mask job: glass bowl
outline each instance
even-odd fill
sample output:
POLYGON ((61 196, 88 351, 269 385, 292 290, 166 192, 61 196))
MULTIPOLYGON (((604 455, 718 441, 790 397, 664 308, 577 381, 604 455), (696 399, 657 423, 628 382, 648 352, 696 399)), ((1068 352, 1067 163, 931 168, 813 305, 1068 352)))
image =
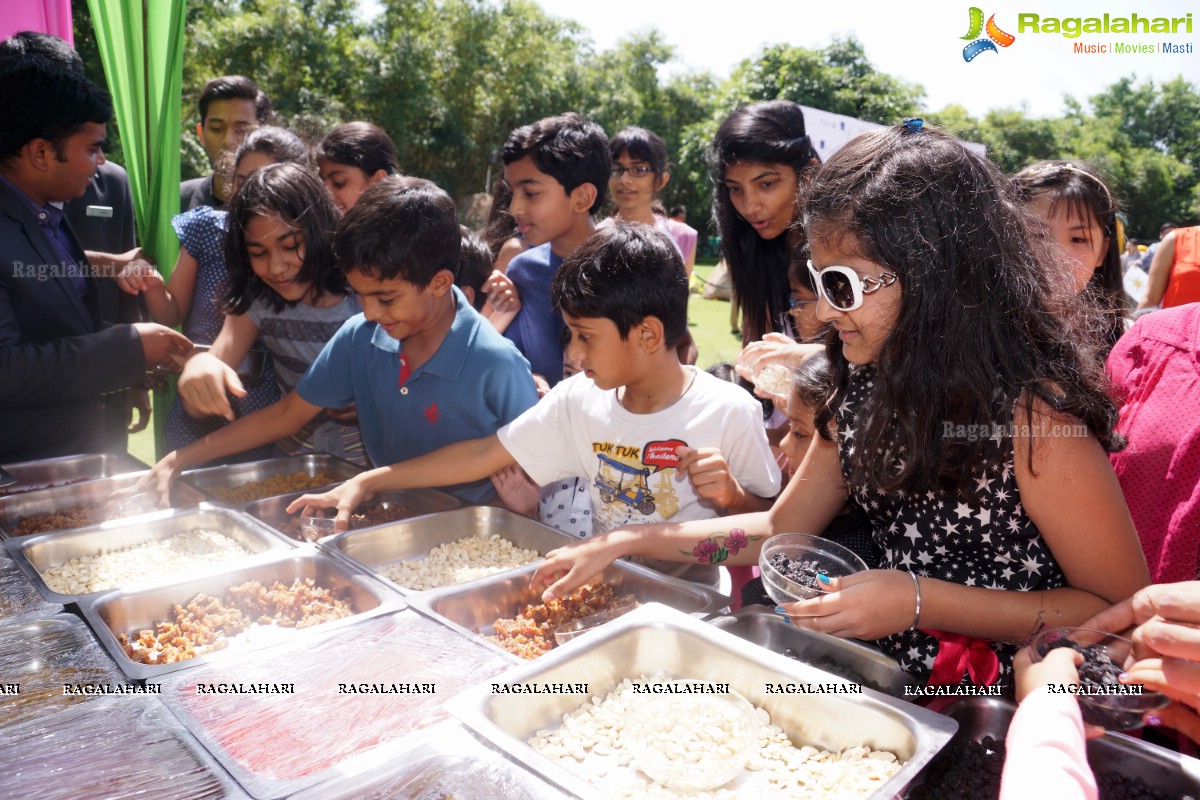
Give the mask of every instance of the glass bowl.
POLYGON ((600 626, 617 618, 637 608, 638 604, 634 602, 623 605, 617 606, 601 612, 577 619, 572 622, 555 628, 554 635, 557 644, 562 645, 578 637, 594 630, 600 626))
POLYGON ((1120 684, 1117 677, 1132 660, 1133 643, 1129 639, 1107 632, 1082 628, 1052 628, 1040 632, 1031 640, 1031 658, 1034 663, 1039 662, 1053 649, 1068 647, 1084 654, 1085 661, 1079 667, 1080 683, 1066 688, 1075 694, 1085 723, 1113 731, 1124 731, 1142 727, 1145 713, 1163 708, 1170 703, 1170 698, 1158 692, 1143 689, 1141 694, 1125 693, 1138 690, 1139 686, 1120 684))
POLYGON ((655 782, 672 790, 687 793, 707 791, 726 785, 739 777, 751 756, 757 751, 760 726, 753 707, 743 696, 733 691, 723 691, 727 686, 704 681, 675 680, 658 683, 669 691, 647 697, 625 715, 624 739, 638 769, 655 782), (674 693, 669 689, 686 685, 706 687, 704 693, 674 693))
POLYGON ((760 553, 759 566, 765 590, 776 604, 790 603, 818 596, 822 592, 816 585, 815 572, 818 571, 830 577, 844 577, 867 569, 865 562, 849 549, 820 537, 804 534, 780 534, 771 537, 765 542, 760 553), (805 562, 812 581, 811 586, 807 579, 798 580, 793 576, 786 575, 773 561, 785 557, 790 562, 805 562))
POLYGON ((323 538, 334 535, 336 519, 332 517, 302 515, 300 519, 300 536, 303 541, 310 542, 315 542, 323 538))

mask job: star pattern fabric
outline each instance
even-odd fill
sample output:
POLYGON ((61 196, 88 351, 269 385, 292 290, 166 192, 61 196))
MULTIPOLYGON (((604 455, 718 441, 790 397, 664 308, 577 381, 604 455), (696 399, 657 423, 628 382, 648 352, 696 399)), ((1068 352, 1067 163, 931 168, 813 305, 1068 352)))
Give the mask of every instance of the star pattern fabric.
MULTIPOLYGON (((855 436, 857 412, 874 388, 874 367, 863 367, 851 372, 847 395, 835 412, 843 473, 850 486, 850 498, 871 520, 875 538, 883 553, 881 568, 913 572, 920 576, 969 586, 1012 591, 1039 591, 1066 586, 1065 576, 1020 502, 1013 466, 1012 440, 989 439, 983 463, 971 469, 978 497, 966 498, 957 493, 930 491, 918 494, 884 493, 849 483, 849 464, 854 448, 869 446, 855 436)), ((923 630, 908 630, 876 640, 875 644, 898 661, 901 667, 924 683, 928 683, 940 640, 923 630)), ((1012 661, 1017 644, 988 643, 1001 662, 998 684, 1012 686, 1012 661)), ((880 458, 892 457, 899 467, 901 454, 889 443, 880 443, 871 453, 880 458)), ((1012 422, 1012 404, 998 404, 995 422, 1007 426, 1012 422)), ((965 671, 961 681, 971 682, 965 671)))

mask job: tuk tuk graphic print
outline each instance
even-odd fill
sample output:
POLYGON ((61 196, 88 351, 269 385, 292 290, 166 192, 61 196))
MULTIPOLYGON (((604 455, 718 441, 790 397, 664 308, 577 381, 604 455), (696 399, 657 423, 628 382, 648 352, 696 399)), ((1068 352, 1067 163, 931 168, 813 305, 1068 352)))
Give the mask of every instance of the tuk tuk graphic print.
POLYGON ((600 462, 594 481, 604 503, 621 502, 648 516, 654 513, 656 506, 655 499, 648 486, 647 479, 651 473, 651 469, 633 467, 602 454, 596 454, 600 462))

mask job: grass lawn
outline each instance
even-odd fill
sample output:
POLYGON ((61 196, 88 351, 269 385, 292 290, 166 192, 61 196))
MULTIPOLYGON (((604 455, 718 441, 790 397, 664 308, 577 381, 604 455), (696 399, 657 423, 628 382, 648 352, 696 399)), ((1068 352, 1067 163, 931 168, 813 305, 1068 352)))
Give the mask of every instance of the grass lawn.
MULTIPOLYGON (((741 348, 741 336, 731 334, 730 314, 731 309, 729 301, 703 299, 700 294, 692 293, 689 300, 688 324, 699 351, 697 365, 703 369, 720 362, 734 362, 741 348)), ((694 270, 701 278, 707 278, 716 262, 698 263, 694 270)))
MULTIPOLYGON (((730 302, 718 300, 704 300, 700 294, 692 293, 689 299, 688 326, 699 348, 698 367, 705 368, 723 361, 732 363, 736 358, 741 346, 741 336, 731 334, 730 315, 730 302)), ((152 426, 145 431, 130 436, 128 450, 131 455, 149 464, 156 462, 152 426)), ((706 279, 716 262, 696 263, 695 272, 706 279)))
POLYGON ((157 415, 155 410, 152 414, 151 423, 144 431, 130 435, 127 450, 130 455, 148 464, 154 464, 156 460, 155 455, 153 425, 153 419, 157 415))

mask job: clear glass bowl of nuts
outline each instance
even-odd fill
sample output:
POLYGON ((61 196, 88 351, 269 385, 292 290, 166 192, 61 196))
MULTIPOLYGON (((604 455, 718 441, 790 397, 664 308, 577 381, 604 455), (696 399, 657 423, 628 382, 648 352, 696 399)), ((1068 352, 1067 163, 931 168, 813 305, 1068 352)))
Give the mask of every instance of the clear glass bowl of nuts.
POLYGON ((626 713, 624 733, 625 743, 640 771, 657 783, 672 790, 688 793, 710 791, 736 780, 757 748, 759 725, 752 705, 741 695, 720 684, 703 681, 678 680, 662 682, 663 693, 648 698, 626 713), (685 693, 687 686, 695 691, 685 693))
POLYGON ((1067 689, 1076 695, 1084 722, 1113 731, 1126 731, 1142 727, 1144 714, 1166 707, 1171 701, 1166 695, 1134 685, 1121 684, 1118 677, 1132 660, 1133 642, 1126 638, 1102 631, 1082 628, 1052 628, 1040 632, 1031 641, 1031 657, 1034 663, 1041 661, 1053 648, 1068 647, 1083 655, 1083 663, 1078 666, 1079 684, 1067 689))
POLYGON ((821 537, 804 534, 778 534, 767 539, 760 552, 759 566, 766 593, 778 604, 789 603, 818 596, 821 592, 817 583, 817 574, 823 574, 829 577, 844 577, 867 569, 865 562, 849 549, 821 537))

